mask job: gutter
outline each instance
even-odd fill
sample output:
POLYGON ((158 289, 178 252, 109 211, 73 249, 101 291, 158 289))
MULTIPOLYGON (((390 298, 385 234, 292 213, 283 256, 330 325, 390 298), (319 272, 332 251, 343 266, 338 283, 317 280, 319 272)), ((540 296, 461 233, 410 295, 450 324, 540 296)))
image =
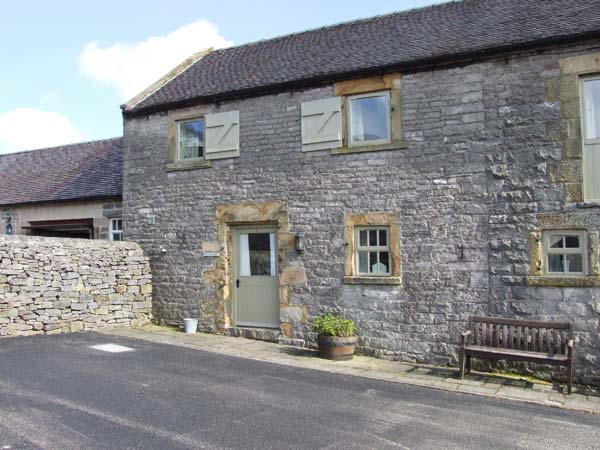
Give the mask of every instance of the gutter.
POLYGON ((58 199, 40 200, 24 202, 12 203, 0 204, 0 208, 3 209, 16 207, 38 205, 45 204, 68 203, 85 201, 100 200, 118 200, 122 201, 122 195, 117 195, 109 196, 104 195, 100 196, 92 196, 80 197, 65 199, 58 199))

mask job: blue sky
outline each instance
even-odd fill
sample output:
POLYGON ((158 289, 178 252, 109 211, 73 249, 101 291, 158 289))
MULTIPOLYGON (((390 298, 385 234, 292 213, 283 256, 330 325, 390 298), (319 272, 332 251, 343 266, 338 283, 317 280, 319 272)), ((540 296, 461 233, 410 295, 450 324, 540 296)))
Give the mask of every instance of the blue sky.
POLYGON ((240 44, 344 21, 439 3, 434 0, 329 0, 307 0, 299 1, 269 0, 247 1, 235 0, 203 1, 171 0, 167 1, 105 0, 98 2, 55 0, 51 2, 39 0, 31 2, 3 2, 0 23, 0 57, 3 62, 0 74, 0 153, 113 137, 122 135, 122 121, 119 106, 186 57, 211 45, 217 47, 240 44))

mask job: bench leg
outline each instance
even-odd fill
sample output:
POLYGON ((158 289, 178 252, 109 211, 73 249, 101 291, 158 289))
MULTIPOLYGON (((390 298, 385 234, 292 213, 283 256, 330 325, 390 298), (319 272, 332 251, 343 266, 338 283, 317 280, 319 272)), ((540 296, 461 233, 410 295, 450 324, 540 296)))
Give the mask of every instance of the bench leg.
POLYGON ((465 364, 466 362, 465 351, 463 348, 461 351, 460 364, 460 368, 459 377, 461 380, 464 379, 465 371, 465 364))
POLYGON ((572 361, 568 359, 567 370, 567 386, 568 394, 570 395, 572 391, 572 384, 573 372, 572 361))
POLYGON ((471 371, 471 355, 468 355, 466 358, 466 372, 468 375, 471 371))

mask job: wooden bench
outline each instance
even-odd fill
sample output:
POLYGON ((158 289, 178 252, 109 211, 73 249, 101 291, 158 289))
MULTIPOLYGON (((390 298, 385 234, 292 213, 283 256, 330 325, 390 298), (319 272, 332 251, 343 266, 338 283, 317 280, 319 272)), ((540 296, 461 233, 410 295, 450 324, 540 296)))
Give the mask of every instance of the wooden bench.
POLYGON ((460 379, 464 379, 464 374, 470 372, 472 358, 521 361, 562 366, 567 366, 567 385, 569 395, 572 389, 573 362, 574 345, 573 340, 573 327, 572 323, 520 320, 492 317, 472 316, 469 321, 469 328, 462 333, 461 344, 460 379))

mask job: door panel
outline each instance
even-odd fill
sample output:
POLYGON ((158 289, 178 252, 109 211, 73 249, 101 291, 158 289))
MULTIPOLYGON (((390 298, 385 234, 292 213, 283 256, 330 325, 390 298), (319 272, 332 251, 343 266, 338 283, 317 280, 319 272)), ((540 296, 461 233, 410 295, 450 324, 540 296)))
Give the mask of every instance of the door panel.
POLYGON ((276 243, 276 229, 268 228, 239 228, 234 231, 234 282, 236 309, 236 325, 268 327, 279 328, 279 305, 277 252, 276 243))

